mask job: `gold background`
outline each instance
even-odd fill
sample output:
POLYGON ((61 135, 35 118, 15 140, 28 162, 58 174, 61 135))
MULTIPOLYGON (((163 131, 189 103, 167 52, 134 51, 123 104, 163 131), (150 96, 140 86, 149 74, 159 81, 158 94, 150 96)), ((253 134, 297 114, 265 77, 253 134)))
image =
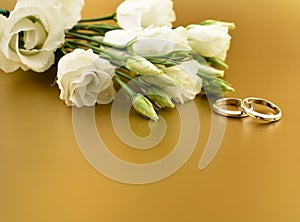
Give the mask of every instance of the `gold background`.
MULTIPOLYGON (((190 160, 176 173, 163 181, 147 185, 128 185, 115 182, 101 175, 88 164, 77 146, 72 127, 72 111, 58 98, 59 92, 57 87, 49 87, 55 72, 54 68, 44 74, 19 71, 12 74, 0 74, 0 222, 35 222, 86 221, 90 222, 107 221, 160 221, 252 222, 256 221, 289 222, 300 221, 300 184, 299 171, 300 167, 299 104, 299 94, 300 74, 298 70, 300 57, 300 0, 275 1, 271 0, 250 1, 218 0, 201 1, 197 0, 174 0, 177 17, 176 25, 185 25, 211 18, 235 22, 237 29, 231 32, 233 38, 227 61, 231 68, 226 73, 226 79, 234 85, 236 92, 226 95, 243 98, 249 96, 263 97, 277 103, 285 114, 281 121, 273 124, 261 124, 248 118, 243 120, 228 119, 225 137, 218 154, 209 167, 201 171, 196 168, 208 138, 210 127, 210 111, 206 99, 202 97, 196 99, 201 122, 201 131, 197 147, 190 160)), ((134 162, 146 162, 161 158, 169 152, 178 132, 176 127, 177 115, 175 110, 167 118, 171 125, 163 146, 144 152, 131 150, 116 140, 110 122, 110 106, 96 107, 96 116, 98 127, 108 129, 103 134, 109 144, 114 145, 113 151, 124 159, 134 162)), ((87 0, 82 17, 92 17, 109 14, 115 10, 121 0, 87 0)), ((132 122, 136 131, 143 129, 147 126, 140 117, 133 115, 132 122)), ((0 6, 12 10, 15 1, 0 0, 0 6)))

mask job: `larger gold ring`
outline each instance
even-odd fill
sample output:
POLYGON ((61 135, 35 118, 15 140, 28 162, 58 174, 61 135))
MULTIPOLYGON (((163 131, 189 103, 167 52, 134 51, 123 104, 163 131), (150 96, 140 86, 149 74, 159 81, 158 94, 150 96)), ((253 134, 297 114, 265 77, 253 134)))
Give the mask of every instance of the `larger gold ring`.
POLYGON ((246 117, 249 115, 245 113, 243 109, 241 109, 241 105, 242 99, 236 98, 220 98, 222 99, 218 99, 213 105, 213 110, 217 113, 224 116, 229 117, 246 117), (227 105, 237 106, 237 110, 231 110, 227 109, 227 105))
POLYGON ((262 120, 272 122, 280 120, 282 116, 282 112, 280 108, 278 106, 271 102, 267 100, 260 98, 250 97, 245 99, 241 102, 241 106, 244 111, 251 117, 262 120), (255 104, 259 104, 270 108, 271 110, 272 108, 273 113, 269 114, 270 113, 262 113, 255 110, 254 105, 255 104))

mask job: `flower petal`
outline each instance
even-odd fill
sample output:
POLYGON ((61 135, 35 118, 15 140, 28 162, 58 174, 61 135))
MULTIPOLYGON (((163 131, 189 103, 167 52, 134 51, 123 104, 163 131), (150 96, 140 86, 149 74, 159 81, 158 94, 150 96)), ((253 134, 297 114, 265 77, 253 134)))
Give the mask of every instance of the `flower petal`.
POLYGON ((137 37, 137 33, 135 32, 123 30, 113 30, 106 33, 104 38, 103 41, 114 45, 121 46, 126 45, 137 37))

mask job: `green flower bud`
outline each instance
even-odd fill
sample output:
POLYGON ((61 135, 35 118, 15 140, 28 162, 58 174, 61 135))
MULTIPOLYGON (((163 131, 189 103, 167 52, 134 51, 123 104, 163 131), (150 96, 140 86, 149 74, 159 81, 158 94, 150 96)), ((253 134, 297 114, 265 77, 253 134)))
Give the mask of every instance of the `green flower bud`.
POLYGON ((158 75, 142 76, 141 79, 145 82, 151 84, 155 86, 157 86, 161 88, 170 86, 171 87, 177 86, 177 85, 176 81, 167 75, 165 74, 160 74, 162 75, 158 75))
POLYGON ((166 108, 164 107, 174 108, 175 106, 168 95, 162 90, 160 88, 154 87, 149 87, 147 91, 147 97, 154 102, 160 108, 166 108))
POLYGON ((138 56, 134 56, 127 58, 125 66, 128 69, 132 72, 136 74, 144 76, 153 75, 159 75, 163 74, 163 71, 158 68, 145 58, 138 56))
POLYGON ((222 70, 215 69, 211 67, 205 65, 201 65, 200 63, 199 68, 199 72, 204 73, 209 75, 213 75, 217 77, 224 77, 224 71, 222 70))
POLYGON ((224 81, 221 81, 220 83, 221 89, 222 87, 223 92, 234 92, 235 91, 234 88, 229 85, 230 84, 224 81))
POLYGON ((212 58, 207 58, 209 64, 217 68, 223 69, 227 69, 229 68, 227 64, 222 60, 217 58, 211 57, 212 58))
POLYGON ((140 114, 143 115, 143 116, 155 121, 159 120, 159 118, 156 113, 151 102, 146 98, 140 94, 136 94, 133 99, 132 104, 133 104, 133 108, 140 114))

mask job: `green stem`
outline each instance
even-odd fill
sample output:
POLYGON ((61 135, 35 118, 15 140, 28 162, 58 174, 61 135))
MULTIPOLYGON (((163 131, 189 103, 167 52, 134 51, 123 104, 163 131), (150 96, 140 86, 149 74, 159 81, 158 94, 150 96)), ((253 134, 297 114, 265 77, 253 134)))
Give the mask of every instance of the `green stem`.
POLYGON ((69 40, 65 41, 65 44, 69 47, 73 49, 76 49, 77 47, 73 45, 77 45, 89 48, 96 52, 97 53, 104 53, 104 50, 102 50, 98 47, 92 45, 84 42, 72 41, 73 40, 69 40))
POLYGON ((60 49, 63 53, 65 55, 69 53, 69 51, 63 46, 61 46, 60 49))
POLYGON ((75 46, 75 42, 71 41, 65 41, 64 45, 68 48, 69 48, 73 50, 74 50, 78 47, 75 46))
POLYGON ((99 34, 99 32, 93 32, 95 33, 89 32, 91 33, 87 32, 81 32, 76 30, 76 34, 90 36, 88 37, 101 36, 103 35, 99 34))
POLYGON ((139 81, 138 81, 134 78, 118 70, 116 72, 117 75, 125 78, 129 80, 134 82, 136 84, 145 89, 149 88, 149 86, 139 81))
POLYGON ((85 40, 93 42, 106 46, 118 49, 124 49, 127 47, 125 46, 116 46, 116 45, 105 42, 99 39, 94 38, 90 36, 88 36, 84 34, 80 34, 70 30, 70 31, 65 32, 66 35, 71 37, 75 37, 76 38, 85 40))
POLYGON ((85 24, 79 24, 75 25, 72 29, 80 29, 89 30, 98 29, 96 30, 100 29, 111 30, 120 29, 119 27, 107 24, 87 24, 89 25, 85 24))
POLYGON ((50 84, 51 87, 55 86, 58 79, 57 75, 54 79, 53 83, 50 84))
POLYGON ((64 33, 68 36, 77 38, 82 39, 89 41, 96 42, 96 43, 111 47, 114 47, 114 45, 107 43, 104 42, 98 39, 93 38, 89 36, 85 35, 70 31, 68 31, 64 33))
POLYGON ((111 15, 105 16, 97 18, 83 19, 79 21, 79 23, 88 22, 94 22, 101 21, 112 20, 116 21, 116 13, 114 13, 111 15))
POLYGON ((133 101, 136 95, 136 93, 131 89, 122 81, 118 75, 116 75, 113 77, 116 82, 122 87, 120 88, 123 88, 127 94, 131 99, 133 101))
POLYGON ((99 55, 99 57, 110 61, 113 65, 120 67, 122 66, 122 61, 124 58, 110 53, 104 50, 102 50, 98 47, 92 45, 84 42, 72 41, 73 40, 68 40, 63 44, 69 48, 73 49, 74 50, 79 47, 76 46, 82 46, 93 50, 93 52, 99 55))
MULTIPOLYGON (((127 58, 110 53, 106 50, 103 50, 99 48, 101 47, 97 47, 91 44, 83 42, 68 40, 67 39, 66 43, 71 43, 73 45, 78 45, 83 46, 89 48, 90 48, 94 51, 99 54, 100 53, 102 53, 108 55, 113 59, 119 61, 125 61, 126 59, 127 58)), ((91 39, 93 39, 92 37, 91 39)), ((87 38, 88 40, 88 37, 87 38)))
POLYGON ((109 31, 120 29, 119 27, 111 25, 105 24, 77 24, 69 31, 74 32, 78 30, 83 30, 93 32, 95 32, 95 36, 96 34, 102 36, 103 36, 109 31))

